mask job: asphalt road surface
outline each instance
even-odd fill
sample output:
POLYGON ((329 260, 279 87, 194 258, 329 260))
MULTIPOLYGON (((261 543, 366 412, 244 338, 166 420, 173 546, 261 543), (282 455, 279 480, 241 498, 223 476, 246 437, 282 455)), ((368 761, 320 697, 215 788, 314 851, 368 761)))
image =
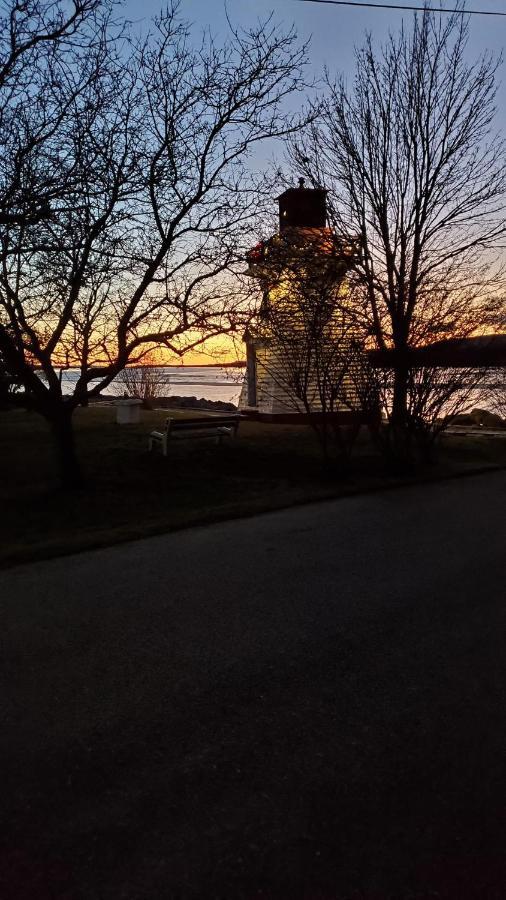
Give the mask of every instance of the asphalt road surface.
POLYGON ((12 569, 0 575, 2 666, 0 900, 257 900, 361 900, 506 897, 506 472, 494 474, 334 501, 149 539, 108 549, 12 569))

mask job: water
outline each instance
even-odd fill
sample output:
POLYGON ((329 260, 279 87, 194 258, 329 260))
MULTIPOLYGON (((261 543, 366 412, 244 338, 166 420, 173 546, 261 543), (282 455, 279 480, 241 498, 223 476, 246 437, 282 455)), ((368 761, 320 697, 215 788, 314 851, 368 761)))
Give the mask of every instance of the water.
MULTIPOLYGON (((156 369, 156 375, 160 382, 158 393, 161 396, 194 396, 198 399, 214 400, 233 403, 237 405, 243 380, 244 372, 243 368, 192 366, 169 366, 156 369)), ((68 369, 62 373, 62 388, 64 394, 72 394, 79 375, 78 369, 68 369)), ((105 395, 122 396, 127 388, 119 375, 104 392, 105 395)))
MULTIPOLYGON (((238 404, 245 371, 244 367, 167 366, 154 370, 162 383, 158 391, 159 396, 194 396, 198 399, 216 400, 238 404)), ((494 395, 498 388, 492 375, 489 384, 481 386, 475 390, 464 405, 466 412, 476 407, 494 410, 494 395)), ((79 373, 77 369, 68 369, 62 373, 63 394, 69 394, 73 392, 79 373)), ((122 396, 125 391, 125 386, 119 375, 103 393, 107 396, 122 396)))

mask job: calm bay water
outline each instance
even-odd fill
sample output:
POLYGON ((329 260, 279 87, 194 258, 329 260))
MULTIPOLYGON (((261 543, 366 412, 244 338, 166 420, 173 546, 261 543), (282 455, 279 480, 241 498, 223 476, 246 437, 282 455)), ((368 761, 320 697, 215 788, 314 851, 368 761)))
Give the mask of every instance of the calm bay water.
MULTIPOLYGON (((237 404, 242 384, 244 373, 244 368, 192 366, 168 366, 157 369, 163 381, 163 388, 158 392, 164 396, 194 396, 198 399, 217 400, 237 404)), ((70 369, 62 372, 62 385, 64 394, 72 393, 79 374, 78 370, 70 369)), ((121 396, 126 391, 120 375, 106 390, 104 394, 121 396)))
MULTIPOLYGON (((241 368, 194 366, 166 366, 156 370, 164 384, 158 391, 160 396, 184 396, 217 401, 230 402, 237 405, 243 381, 245 369, 241 368)), ((475 407, 494 409, 494 394, 497 388, 492 378, 491 383, 476 390, 465 405, 465 409, 469 410, 475 407)), ((72 393, 79 374, 78 369, 69 369, 62 373, 63 392, 67 394, 72 393)), ((103 393, 108 396, 122 396, 126 388, 120 375, 103 393)))

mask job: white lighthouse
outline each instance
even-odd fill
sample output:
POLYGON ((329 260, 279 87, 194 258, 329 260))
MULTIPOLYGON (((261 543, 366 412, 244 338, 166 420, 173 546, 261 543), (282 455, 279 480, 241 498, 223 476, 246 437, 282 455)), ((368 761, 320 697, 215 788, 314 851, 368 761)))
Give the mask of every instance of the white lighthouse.
POLYGON ((290 342, 280 335, 279 318, 272 313, 283 309, 288 332, 295 333, 297 312, 291 298, 297 282, 299 294, 305 278, 312 286, 308 290, 318 290, 320 296, 325 296, 327 305, 331 296, 334 305, 333 318, 336 333, 340 326, 338 297, 346 291, 345 277, 359 250, 356 242, 339 240, 327 224, 326 191, 319 188, 306 188, 301 178, 298 187, 289 189, 279 196, 279 231, 268 240, 257 245, 248 253, 248 273, 259 281, 263 298, 255 326, 245 333, 247 367, 238 407, 242 413, 262 420, 287 421, 321 411, 321 402, 317 391, 306 393, 306 405, 294 401, 294 395, 289 386, 293 373, 289 371, 290 342), (275 317, 277 322, 275 330, 270 324, 275 317), (290 310, 294 311, 290 322, 290 310))

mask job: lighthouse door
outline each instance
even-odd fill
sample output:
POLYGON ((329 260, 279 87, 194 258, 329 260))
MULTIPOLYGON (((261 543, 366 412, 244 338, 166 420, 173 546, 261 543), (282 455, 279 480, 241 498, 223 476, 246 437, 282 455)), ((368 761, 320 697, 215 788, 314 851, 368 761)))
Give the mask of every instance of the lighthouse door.
POLYGON ((247 368, 247 402, 249 407, 255 407, 257 403, 256 366, 256 354, 254 346, 250 343, 248 343, 246 348, 247 352, 246 362, 247 368))

